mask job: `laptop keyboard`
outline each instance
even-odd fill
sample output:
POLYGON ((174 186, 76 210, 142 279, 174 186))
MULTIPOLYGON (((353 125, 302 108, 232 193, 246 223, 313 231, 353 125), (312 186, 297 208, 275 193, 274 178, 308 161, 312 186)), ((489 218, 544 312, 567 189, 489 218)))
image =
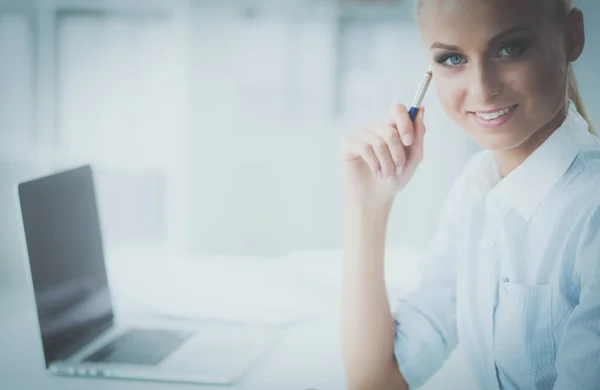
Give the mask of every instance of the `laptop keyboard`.
POLYGON ((86 362, 117 363, 145 365, 157 365, 167 357, 185 341, 192 333, 179 331, 158 329, 131 329, 85 359, 86 362))

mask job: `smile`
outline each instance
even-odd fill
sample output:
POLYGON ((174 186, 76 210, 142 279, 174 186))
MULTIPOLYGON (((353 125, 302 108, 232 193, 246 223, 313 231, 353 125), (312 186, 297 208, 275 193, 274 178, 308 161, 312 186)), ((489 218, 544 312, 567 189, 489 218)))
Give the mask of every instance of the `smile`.
POLYGON ((491 120, 496 119, 507 114, 517 106, 510 106, 512 107, 505 108, 498 111, 489 113, 490 112, 475 112, 476 115, 485 120, 491 120))
POLYGON ((515 105, 504 108, 485 111, 473 111, 468 113, 475 119, 477 123, 486 127, 497 127, 502 125, 506 123, 511 117, 518 105, 515 105))

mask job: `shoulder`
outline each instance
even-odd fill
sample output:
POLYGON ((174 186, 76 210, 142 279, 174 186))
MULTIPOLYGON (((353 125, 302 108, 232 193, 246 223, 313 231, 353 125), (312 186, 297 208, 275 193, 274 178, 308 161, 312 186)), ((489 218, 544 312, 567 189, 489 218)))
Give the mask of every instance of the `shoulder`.
POLYGON ((591 134, 587 134, 584 146, 580 150, 576 159, 577 164, 581 167, 584 174, 596 177, 600 175, 600 138, 591 134))
POLYGON ((596 238, 595 243, 599 247, 598 255, 600 258, 600 175, 596 175, 581 192, 580 198, 582 223, 582 229, 585 236, 596 238))
POLYGON ((577 201, 573 202, 573 214, 577 215, 576 221, 573 225, 572 236, 572 240, 576 249, 575 256, 575 262, 578 273, 581 279, 591 278, 600 279, 600 175, 596 175, 593 180, 590 180, 586 186, 581 189, 577 201))
POLYGON ((588 226, 592 226, 593 221, 592 217, 600 212, 600 138, 597 144, 589 144, 581 149, 571 167, 564 176, 565 180, 563 180, 557 191, 557 197, 564 206, 564 213, 579 223, 588 226))
POLYGON ((550 196, 550 203, 555 210, 561 210, 559 214, 561 221, 573 226, 589 225, 591 215, 597 213, 600 207, 600 138, 588 133, 582 141, 582 144, 574 160, 550 196))
POLYGON ((552 199, 551 205, 554 209, 554 213, 562 225, 566 227, 570 227, 571 234, 580 239, 584 233, 600 233, 600 158, 597 167, 583 167, 579 169, 572 174, 560 185, 552 199))

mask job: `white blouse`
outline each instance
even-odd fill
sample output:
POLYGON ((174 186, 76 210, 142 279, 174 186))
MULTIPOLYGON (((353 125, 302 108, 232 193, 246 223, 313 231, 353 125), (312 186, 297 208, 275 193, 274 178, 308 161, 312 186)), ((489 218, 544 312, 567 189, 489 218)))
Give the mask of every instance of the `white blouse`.
POLYGON ((571 102, 566 120, 543 144, 509 175, 501 180, 492 151, 482 151, 472 157, 453 187, 440 215, 437 234, 422 259, 422 283, 415 291, 392 302, 396 328, 395 355, 401 370, 411 389, 419 387, 438 370, 459 342, 480 389, 556 389, 583 390, 600 389, 600 139, 589 133, 587 124, 571 102))

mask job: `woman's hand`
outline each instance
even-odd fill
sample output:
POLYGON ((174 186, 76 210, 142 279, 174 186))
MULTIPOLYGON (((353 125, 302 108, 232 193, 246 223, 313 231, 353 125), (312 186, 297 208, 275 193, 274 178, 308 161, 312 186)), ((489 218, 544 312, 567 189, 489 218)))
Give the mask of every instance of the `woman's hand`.
POLYGON ((397 193, 405 187, 411 179, 423 157, 423 144, 425 132, 424 117, 424 109, 421 107, 413 125, 405 105, 397 104, 391 110, 387 122, 376 122, 362 128, 353 135, 346 138, 342 144, 342 151, 347 194, 350 202, 357 207, 376 208, 392 204, 397 193))

